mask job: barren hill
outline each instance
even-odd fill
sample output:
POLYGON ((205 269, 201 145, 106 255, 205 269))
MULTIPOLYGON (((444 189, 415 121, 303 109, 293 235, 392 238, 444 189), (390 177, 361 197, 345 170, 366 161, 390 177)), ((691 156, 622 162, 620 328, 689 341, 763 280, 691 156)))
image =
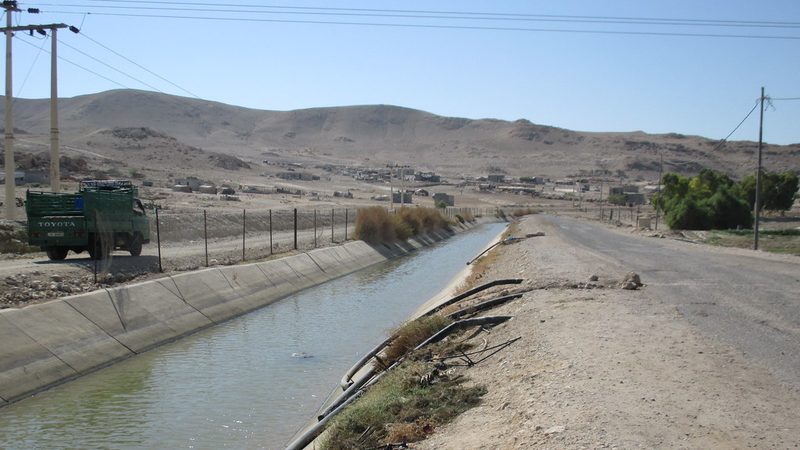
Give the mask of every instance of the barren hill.
MULTIPOLYGON (((316 108, 282 112, 249 109, 208 101, 135 90, 116 90, 59 100, 60 132, 65 154, 84 157, 125 170, 238 170, 257 165, 265 158, 279 158, 309 162, 375 166, 390 163, 406 164, 451 175, 481 175, 491 172, 503 172, 513 175, 544 175, 555 177, 595 171, 635 178, 655 179, 662 154, 665 171, 693 173, 705 166, 739 176, 752 171, 755 164, 756 143, 747 141, 731 142, 716 150, 717 141, 678 134, 651 135, 640 132, 624 133, 597 133, 581 132, 534 124, 524 119, 513 121, 443 117, 422 111, 387 105, 377 105, 316 108)), ((46 151, 49 140, 49 99, 15 99, 14 118, 19 153, 46 151)), ((770 170, 800 169, 800 143, 787 146, 767 145, 764 154, 764 165, 770 170)))

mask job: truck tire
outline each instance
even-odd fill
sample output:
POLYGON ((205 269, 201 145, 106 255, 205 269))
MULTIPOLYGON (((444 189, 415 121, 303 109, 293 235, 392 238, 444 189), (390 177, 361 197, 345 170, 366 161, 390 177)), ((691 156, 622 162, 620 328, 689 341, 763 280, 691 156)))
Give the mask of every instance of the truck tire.
POLYGON ((129 246, 129 251, 132 256, 139 256, 142 250, 143 238, 140 233, 135 233, 129 246))
POLYGON ((101 237, 96 235, 91 235, 89 241, 88 252, 91 259, 106 259, 110 256, 111 250, 109 245, 103 246, 103 239, 110 239, 106 236, 101 237))
POLYGON ((68 248, 64 247, 57 246, 53 247, 47 247, 46 250, 47 255, 50 260, 64 260, 66 257, 68 252, 68 248))

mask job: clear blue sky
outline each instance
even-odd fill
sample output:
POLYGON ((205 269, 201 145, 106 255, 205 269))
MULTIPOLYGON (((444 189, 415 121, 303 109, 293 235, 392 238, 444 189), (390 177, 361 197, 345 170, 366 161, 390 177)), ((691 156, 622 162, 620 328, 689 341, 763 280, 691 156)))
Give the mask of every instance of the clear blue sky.
MULTIPOLYGON (((20 1, 20 8, 39 7, 43 14, 14 14, 15 24, 64 23, 82 28, 82 35, 59 31, 59 78, 59 96, 68 97, 123 87, 152 90, 260 109, 279 110, 361 104, 390 104, 425 110, 436 114, 471 118, 528 119, 536 123, 586 131, 617 131, 676 132, 720 139, 729 134, 754 105, 762 85, 771 97, 800 97, 800 0, 674 0, 446 1, 290 1, 273 3, 243 0, 213 4, 205 1, 141 2, 80 0, 20 1), (537 15, 784 22, 787 26, 755 28, 641 24, 523 21, 467 20, 454 18, 454 12, 504 13, 537 15), (539 29, 790 36, 799 39, 787 40, 433 28, 423 28, 270 22, 264 20, 280 20, 382 23, 539 29), (265 6, 320 8, 447 11, 446 18, 342 16, 329 14, 359 12, 312 9, 290 10, 265 6), (214 20, 130 16, 147 15, 205 16, 214 20), (97 42, 150 70, 173 85, 99 46, 97 42), (69 61, 106 77, 113 82, 74 66, 69 61), (227 17, 257 21, 222 20, 227 17), (204 12, 198 9, 234 10, 204 12)), ((14 96, 41 98, 49 97, 49 54, 38 49, 50 50, 50 42, 20 33, 14 41, 14 96)), ((774 144, 800 143, 800 101, 775 101, 765 116, 765 140, 774 144)), ((758 140, 757 110, 730 139, 758 140)))

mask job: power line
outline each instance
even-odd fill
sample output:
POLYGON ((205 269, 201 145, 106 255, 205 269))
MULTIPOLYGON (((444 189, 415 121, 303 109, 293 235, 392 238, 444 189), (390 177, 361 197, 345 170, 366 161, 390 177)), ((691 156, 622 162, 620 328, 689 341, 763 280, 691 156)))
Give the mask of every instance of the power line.
POLYGON ((131 79, 156 91, 163 93, 161 90, 121 70, 116 68, 109 64, 69 44, 65 42, 61 42, 61 44, 97 62, 102 65, 131 79))
POLYGON ((771 40, 800 40, 800 36, 775 35, 735 34, 696 33, 641 31, 598 30, 569 29, 561 28, 532 28, 458 25, 428 24, 369 22, 328 21, 306 20, 276 19, 266 19, 238 17, 220 17, 177 15, 145 14, 90 12, 48 11, 53 13, 68 14, 80 14, 121 17, 178 19, 187 20, 205 20, 259 23, 281 23, 323 25, 365 26, 374 27, 407 28, 467 30, 527 32, 538 32, 615 35, 652 36, 724 38, 771 40))
POLYGON ((759 106, 761 99, 759 99, 754 106, 747 114, 737 126, 723 139, 712 149, 712 153, 720 148, 724 145, 724 144, 739 128, 750 116, 753 112, 759 106))
MULTIPOLYGON (((758 28, 800 28, 800 23, 793 22, 777 23, 737 21, 691 20, 652 18, 621 18, 597 16, 569 16, 514 14, 500 14, 449 12, 353 9, 341 8, 325 8, 273 7, 256 5, 225 5, 229 8, 221 9, 219 5, 201 4, 205 8, 187 7, 142 6, 138 3, 137 6, 113 6, 101 5, 96 7, 107 9, 117 9, 183 12, 265 14, 364 17, 397 18, 502 21, 591 23, 610 24, 639 25, 687 26, 758 28), (245 7, 261 9, 231 9, 230 6, 236 8, 245 7), (277 11, 273 8, 283 8, 277 11)), ((44 5, 67 7, 90 7, 89 5, 75 4, 67 4, 53 5, 44 3, 44 5)), ((193 5, 186 3, 169 3, 189 6, 193 5)))
MULTIPOLYGON (((321 7, 252 4, 227 4, 228 8, 253 8, 291 10, 310 10, 333 11, 386 13, 421 14, 451 14, 490 17, 518 17, 541 18, 590 19, 636 21, 662 21, 676 23, 694 23, 698 22, 723 24, 782 25, 799 26, 800 22, 760 21, 751 21, 708 19, 665 18, 649 17, 603 16, 577 15, 565 15, 493 12, 459 11, 383 9, 363 8, 321 7)), ((86 0, 95 3, 141 4, 169 5, 218 7, 220 3, 196 2, 157 1, 112 0, 86 0)))
POLYGON ((184 88, 158 74, 152 71, 130 59, 96 40, 85 34, 85 32, 81 32, 79 35, 87 39, 110 52, 130 63, 152 75, 160 79, 198 99, 202 99, 199 96, 184 88))
POLYGON ((47 42, 48 37, 43 37, 45 38, 41 38, 42 43, 32 62, 20 87, 16 95, 12 101, 16 102, 17 98, 21 95, 34 67, 38 61, 39 57, 43 51, 44 47, 47 42))
POLYGON ((770 97, 770 100, 775 101, 800 101, 800 97, 788 97, 778 98, 770 97))
MULTIPOLYGON (((58 59, 81 69, 96 76, 112 83, 116 85, 126 89, 130 89, 130 87, 116 81, 98 73, 60 56, 57 56, 58 59)), ((36 49, 36 45, 25 40, 15 35, 14 38, 28 45, 32 46, 36 49)), ((46 53, 50 54, 50 52, 46 50, 42 50, 46 53)))

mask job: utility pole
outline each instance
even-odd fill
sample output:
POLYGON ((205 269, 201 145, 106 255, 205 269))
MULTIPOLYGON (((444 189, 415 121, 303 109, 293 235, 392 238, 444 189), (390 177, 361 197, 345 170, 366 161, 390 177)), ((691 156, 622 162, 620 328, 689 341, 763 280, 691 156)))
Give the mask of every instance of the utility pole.
POLYGON ((760 104, 760 110, 759 133, 757 165, 756 177, 755 198, 754 207, 755 213, 753 249, 758 251, 759 231, 760 207, 761 172, 762 170, 762 159, 763 125, 764 102, 765 98, 764 91, 764 86, 761 87, 760 104))
MULTIPOLYGON (((658 180, 658 184, 657 191, 658 201, 660 202, 662 201, 660 197, 661 191, 661 186, 663 174, 663 152, 660 152, 660 160, 658 180)), ((659 209, 656 207, 655 228, 656 231, 658 229, 659 213, 659 209)))
MULTIPOLYGON (((46 35, 45 29, 51 30, 52 38, 51 63, 51 154, 50 169, 51 189, 55 192, 60 191, 59 148, 57 104, 57 46, 56 31, 60 28, 67 28, 76 33, 80 31, 74 27, 69 27, 65 24, 30 25, 13 27, 12 12, 19 12, 16 1, 7 0, 2 2, 2 6, 6 11, 6 27, 1 29, 6 35, 6 81, 5 104, 5 169, 6 218, 15 219, 15 189, 13 147, 14 136, 13 131, 12 46, 12 39, 14 31, 28 31, 46 35)), ((38 13, 39 9, 29 8, 27 12, 38 13)))
POLYGON ((5 183, 5 206, 6 218, 10 220, 15 220, 15 177, 14 179, 15 168, 13 152, 13 138, 12 89, 12 38, 13 34, 11 30, 12 24, 12 12, 19 11, 15 2, 4 2, 1 4, 6 11, 6 26, 5 30, 6 38, 6 52, 5 59, 6 69, 5 98, 4 145, 5 183))

